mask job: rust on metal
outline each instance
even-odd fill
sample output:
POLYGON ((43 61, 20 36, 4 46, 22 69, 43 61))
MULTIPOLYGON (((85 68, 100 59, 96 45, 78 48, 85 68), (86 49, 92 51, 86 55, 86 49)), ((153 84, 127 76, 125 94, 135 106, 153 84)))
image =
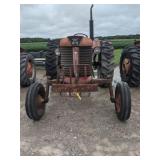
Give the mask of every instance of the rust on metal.
MULTIPOLYGON (((78 80, 79 84, 99 84, 97 85, 101 84, 105 84, 103 83, 110 84, 112 81, 112 79, 92 79, 92 77, 90 76, 88 77, 79 77, 79 82, 78 80)), ((65 77, 64 79, 64 83, 67 84, 75 84, 75 77, 65 77)), ((48 80, 47 83, 51 85, 54 84, 56 84, 56 80, 48 80)))
POLYGON ((96 92, 98 89, 98 85, 96 84, 52 84, 52 90, 55 92, 96 92))
MULTIPOLYGON (((88 71, 91 72, 92 70, 91 66, 87 64, 81 64, 75 65, 78 63, 76 62, 75 64, 75 61, 73 66, 73 64, 69 67, 68 68, 69 75, 68 76, 64 76, 64 79, 58 80, 64 83, 70 84, 77 83, 83 84, 87 83, 91 83, 90 82, 92 78, 91 76, 87 76, 87 73, 86 74, 86 76, 79 76, 80 67, 83 67, 84 68, 84 72, 85 74, 85 70, 86 68, 86 72, 88 71), (76 76, 76 72, 73 71, 77 71, 77 74, 76 76), (73 75, 74 72, 74 77, 73 75)), ((62 72, 64 72, 63 65, 60 70, 60 72, 64 73, 62 72)), ((76 59, 76 55, 74 58, 76 59)), ((56 78, 60 78, 59 76, 56 78)), ((78 60, 79 59, 75 60, 78 61, 78 60)))
POLYGON ((127 75, 130 71, 131 67, 131 63, 129 58, 125 58, 122 63, 122 68, 123 72, 127 75))
POLYGON ((85 37, 84 36, 80 42, 80 45, 78 46, 92 46, 93 42, 90 38, 85 37))
MULTIPOLYGON (((71 95, 71 93, 79 93, 81 96, 81 93, 86 92, 96 92, 98 89, 98 85, 101 84, 105 84, 103 83, 109 84, 110 87, 109 88, 111 98, 113 98, 114 95, 113 94, 112 85, 111 87, 112 78, 108 79, 93 79, 92 76, 87 76, 87 69, 90 70, 92 70, 92 68, 90 65, 86 64, 78 64, 77 66, 78 59, 75 58, 77 58, 76 56, 78 55, 75 55, 74 59, 76 59, 76 62, 75 60, 74 65, 72 65, 68 68, 69 70, 69 76, 65 76, 62 78, 59 77, 61 76, 57 76, 57 78, 59 79, 58 82, 55 78, 55 80, 51 80, 47 79, 47 84, 52 87, 52 91, 60 93, 62 96, 62 93, 68 92, 70 97, 71 95), (73 76, 75 65, 78 73, 79 71, 79 67, 83 67, 84 69, 84 75, 83 77, 79 77, 73 76)), ((73 52, 78 52, 78 47, 74 47, 74 48, 73 52)), ((60 70, 60 72, 64 73, 63 69, 63 65, 60 70)), ((49 92, 49 90, 46 91, 49 92)), ((78 53, 74 53, 76 54, 78 53)))
POLYGON ((32 63, 30 62, 27 63, 27 67, 26 71, 28 76, 31 77, 32 77, 33 71, 32 63))
POLYGON ((60 40, 60 47, 63 46, 72 46, 71 43, 71 42, 68 38, 64 38, 60 40))
MULTIPOLYGON (((80 77, 78 78, 78 82, 81 84, 86 84, 91 82, 92 77, 90 76, 86 76, 88 77, 80 77)), ((70 77, 66 77, 65 76, 64 81, 66 84, 70 84, 68 83, 72 84, 76 83, 76 78, 71 76, 70 77)))

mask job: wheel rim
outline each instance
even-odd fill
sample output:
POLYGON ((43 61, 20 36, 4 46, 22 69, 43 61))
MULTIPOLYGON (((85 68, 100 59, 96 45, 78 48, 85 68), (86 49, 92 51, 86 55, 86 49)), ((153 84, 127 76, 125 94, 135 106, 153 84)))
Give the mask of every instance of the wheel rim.
POLYGON ((121 97, 119 93, 118 93, 115 98, 115 108, 117 113, 119 113, 121 109, 121 97))
POLYGON ((122 63, 122 70, 125 75, 128 75, 130 72, 131 67, 131 63, 129 58, 125 58, 122 63))
POLYGON ((38 115, 42 115, 44 111, 45 107, 44 99, 39 93, 36 98, 36 107, 38 115))
POLYGON ((33 67, 31 62, 28 62, 27 65, 27 74, 29 77, 30 79, 32 77, 33 73, 33 67))
POLYGON ((27 64, 26 72, 29 79, 32 80, 34 79, 35 73, 35 69, 34 65, 32 61, 29 61, 27 64))

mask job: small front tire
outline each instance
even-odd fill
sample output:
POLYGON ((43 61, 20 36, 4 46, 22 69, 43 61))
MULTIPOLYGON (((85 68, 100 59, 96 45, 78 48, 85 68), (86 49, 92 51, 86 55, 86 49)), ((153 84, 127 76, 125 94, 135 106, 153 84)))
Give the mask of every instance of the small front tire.
POLYGON ((37 121, 41 119, 45 112, 45 95, 46 95, 44 86, 40 83, 38 82, 33 83, 30 87, 29 87, 26 98, 25 105, 27 116, 31 119, 35 121, 37 121))
POLYGON ((122 83, 118 83, 116 87, 115 94, 115 109, 117 116, 120 121, 125 121, 129 119, 131 112, 131 95, 129 87, 127 83, 125 82, 120 82, 122 83))

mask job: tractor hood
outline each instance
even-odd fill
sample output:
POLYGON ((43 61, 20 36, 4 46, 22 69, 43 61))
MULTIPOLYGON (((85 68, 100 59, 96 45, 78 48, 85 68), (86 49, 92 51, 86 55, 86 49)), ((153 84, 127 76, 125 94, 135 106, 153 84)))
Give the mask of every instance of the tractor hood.
POLYGON ((90 38, 81 36, 69 36, 60 40, 60 47, 64 47, 67 46, 65 47, 70 46, 76 47, 83 46, 92 46, 93 42, 90 38))

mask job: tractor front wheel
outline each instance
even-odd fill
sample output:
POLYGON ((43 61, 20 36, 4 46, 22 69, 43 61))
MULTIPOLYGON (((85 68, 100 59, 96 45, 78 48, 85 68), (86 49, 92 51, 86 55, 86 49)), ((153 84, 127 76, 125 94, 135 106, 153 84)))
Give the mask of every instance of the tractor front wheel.
POLYGON ((41 119, 45 112, 45 95, 46 95, 44 86, 40 83, 38 82, 33 83, 30 87, 29 87, 26 98, 25 105, 27 115, 29 118, 35 120, 33 121, 37 121, 41 119))
POLYGON ((115 94, 115 109, 117 116, 120 121, 125 121, 129 119, 131 111, 131 96, 129 87, 127 83, 125 82, 120 82, 122 83, 118 83, 116 87, 115 94))

